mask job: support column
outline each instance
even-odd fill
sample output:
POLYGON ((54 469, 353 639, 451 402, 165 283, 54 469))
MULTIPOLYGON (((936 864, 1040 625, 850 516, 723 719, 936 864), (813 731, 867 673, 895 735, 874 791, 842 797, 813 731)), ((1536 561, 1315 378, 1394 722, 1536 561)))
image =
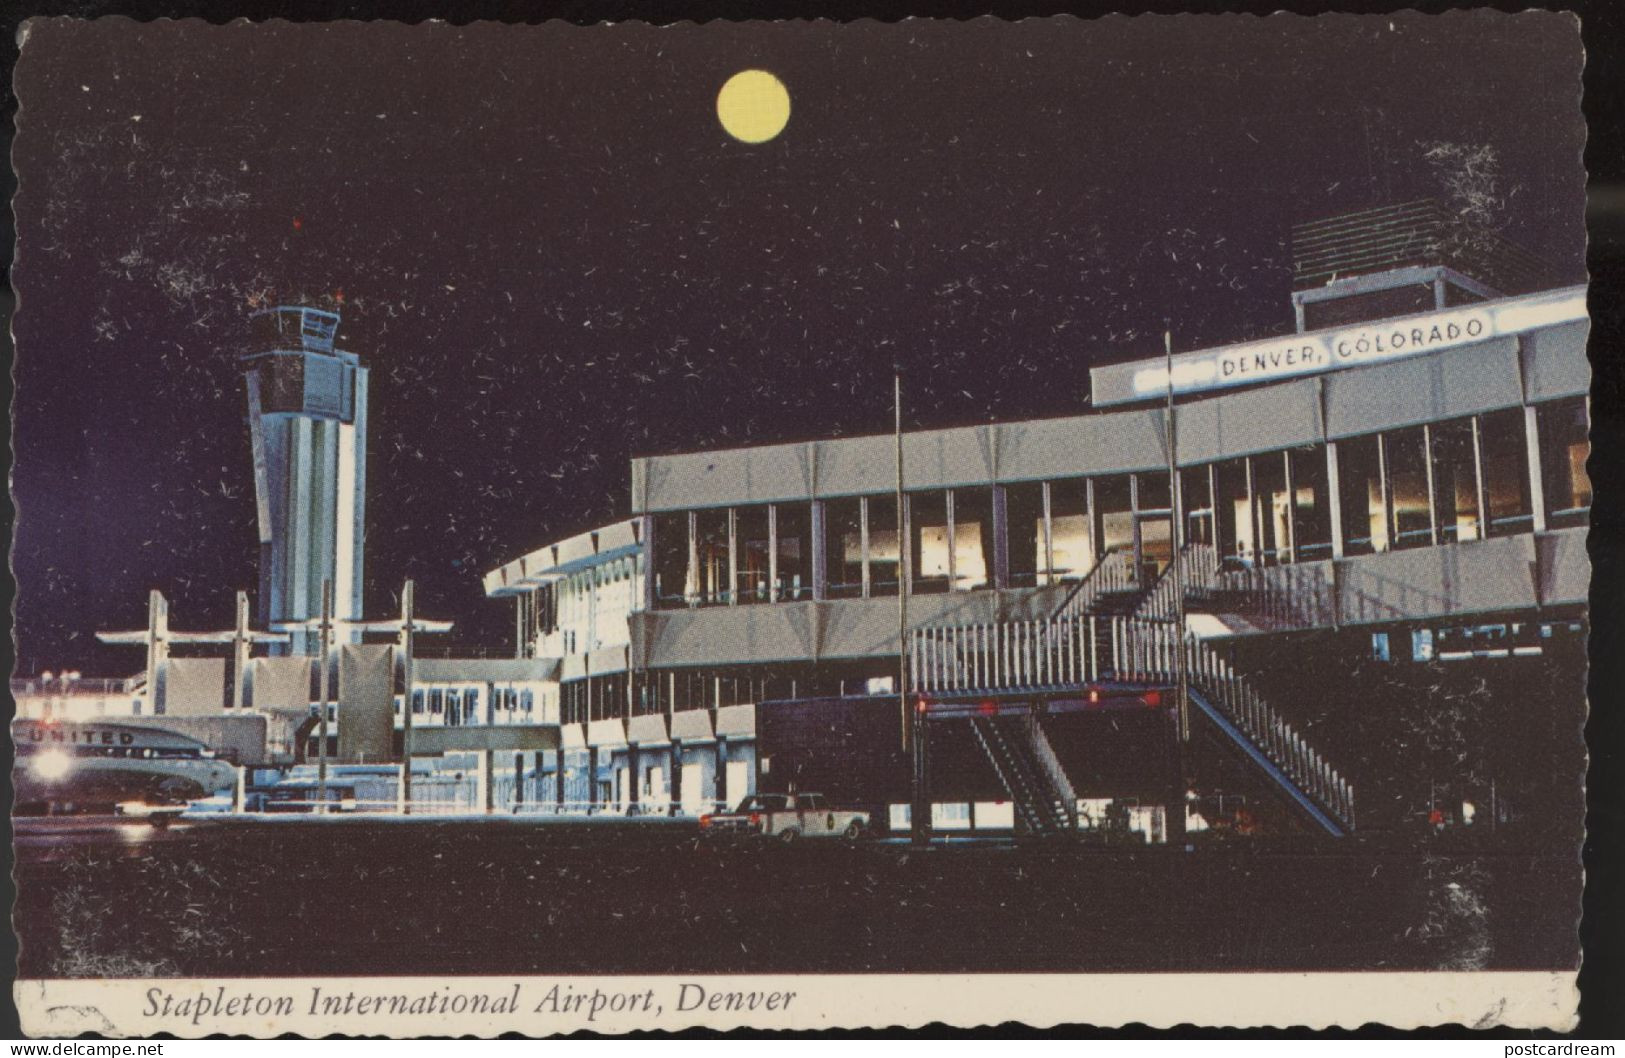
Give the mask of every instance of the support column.
POLYGON ((415 626, 414 622, 415 586, 413 580, 407 580, 403 586, 402 597, 402 614, 398 645, 402 659, 403 698, 402 703, 402 743, 401 806, 403 814, 410 814, 412 800, 411 777, 414 677, 413 662, 415 626))
POLYGON ((1345 551, 1345 542, 1338 454, 1338 441, 1327 440, 1326 447, 1328 494, 1328 511, 1331 533, 1332 559, 1343 559, 1345 551))
POLYGON ((1009 588, 1010 570, 1010 561, 1007 487, 1001 484, 993 484, 992 489, 993 575, 993 586, 998 589, 1009 588))
POLYGON ((815 601, 822 601, 828 598, 828 560, 826 534, 826 521, 827 515, 826 502, 822 500, 813 500, 811 504, 810 530, 811 536, 812 572, 812 596, 815 601))
POLYGON ((1262 566, 1262 535, 1255 489, 1252 456, 1243 456, 1245 486, 1251 549, 1251 561, 1254 567, 1262 566))
POLYGON ((1290 450, 1284 450, 1282 454, 1287 506, 1286 518, 1287 538, 1285 543, 1286 563, 1296 563, 1296 527, 1297 517, 1296 513, 1297 503, 1290 454, 1290 450))
POLYGON ((656 609, 657 601, 657 592, 655 575, 656 565, 655 560, 656 532, 654 515, 646 514, 640 517, 643 566, 642 589, 642 608, 648 613, 656 609))
POLYGON ((1534 532, 1541 533, 1547 531, 1547 523, 1540 441, 1536 406, 1527 405, 1523 408, 1525 425, 1528 479, 1534 532))
POLYGON ((737 509, 728 507, 726 514, 728 545, 728 584, 724 598, 729 606, 737 605, 738 593, 737 589, 739 565, 738 528, 737 509))
MULTIPOLYGON (((312 514, 311 491, 313 478, 312 451, 314 422, 300 415, 289 422, 289 434, 292 450, 289 456, 295 467, 290 483, 291 498, 286 510, 288 515, 285 531, 289 540, 288 559, 291 568, 284 586, 286 591, 284 612, 299 618, 310 614, 309 586, 310 572, 309 565, 312 555, 312 514)), ((309 630, 296 629, 291 633, 290 654, 305 655, 311 654, 309 630)))
POLYGON ((1097 564, 1104 558, 1103 549, 1103 534, 1097 510, 1094 478, 1088 478, 1085 482, 1086 513, 1088 526, 1088 535, 1091 563, 1097 564))
POLYGON ((1432 429, 1430 424, 1423 424, 1423 443, 1425 478, 1428 495, 1429 525, 1429 541, 1431 545, 1438 545, 1440 541, 1439 522, 1439 508, 1434 465, 1434 449, 1432 441, 1432 429))
POLYGON ((148 699, 153 715, 163 714, 166 710, 165 686, 170 647, 168 602, 161 592, 152 589, 149 593, 149 610, 147 636, 147 669, 146 682, 148 699))
POLYGON ((682 743, 674 736, 669 743, 668 760, 669 776, 668 780, 669 800, 667 816, 676 816, 681 810, 683 788, 682 787, 682 743))
POLYGON ((869 497, 859 497, 860 511, 861 571, 861 596, 866 599, 870 597, 872 592, 872 577, 870 567, 869 497))
MULTIPOLYGON (((513 810, 516 815, 522 809, 524 800, 525 765, 523 752, 515 752, 514 757, 514 787, 513 810)), ((540 768, 537 773, 540 777, 540 768)))
POLYGON ((639 745, 635 743, 628 743, 627 750, 627 803, 629 815, 636 814, 636 810, 640 804, 641 778, 641 751, 639 745))
POLYGON ((688 558, 684 589, 685 602, 692 607, 698 604, 700 576, 697 533, 697 512, 690 510, 687 514, 688 542, 688 558))
MULTIPOLYGON (((560 745, 555 751, 555 812, 562 815, 566 801, 566 780, 567 776, 566 759, 566 751, 561 740, 560 745)), ((538 770, 540 770, 542 757, 538 750, 537 758, 538 770)))
POLYGON ((586 804, 587 812, 590 816, 598 806, 597 793, 598 771, 598 750, 596 746, 589 745, 587 750, 588 758, 587 793, 586 804))
MULTIPOLYGON (((1053 585, 1059 581, 1054 569, 1053 522, 1051 483, 1046 481, 1041 484, 1042 518, 1042 535, 1044 562, 1045 568, 1041 586, 1053 585)), ((1087 570, 1081 571, 1086 574, 1087 570)))
POLYGON ((714 751, 715 755, 714 772, 714 800, 726 808, 731 806, 727 782, 727 749, 725 736, 717 735, 714 751))
POLYGON ((1210 525, 1211 541, 1214 551, 1216 564, 1222 565, 1225 553, 1222 537, 1222 522, 1221 513, 1218 505, 1217 476, 1216 464, 1212 463, 1207 465, 1208 507, 1210 514, 1210 525))
POLYGON ((1393 550, 1397 543, 1397 521, 1394 510, 1387 456, 1385 434, 1378 433, 1379 492, 1386 539, 1385 550, 1393 550))
POLYGON ((481 774, 483 789, 483 810, 488 815, 492 813, 494 806, 494 789, 495 785, 494 762, 494 751, 487 749, 481 753, 481 774))
POLYGON ((251 655, 252 641, 249 626, 249 609, 247 592, 239 591, 236 595, 236 623, 233 641, 232 674, 232 695, 230 705, 233 709, 241 710, 245 704, 245 676, 251 655))
POLYGON ((1490 514, 1488 504, 1488 497, 1485 485, 1484 463, 1482 447, 1480 415, 1471 417, 1475 486, 1475 497, 1478 521, 1477 532, 1477 539, 1488 539, 1490 524, 1490 514))
POLYGON ((1149 586, 1144 583, 1142 573, 1144 561, 1143 537, 1140 513, 1138 474, 1133 472, 1129 475, 1130 487, 1131 515, 1131 534, 1134 574, 1134 583, 1143 588, 1149 586))
POLYGON ((769 602, 779 602, 778 553, 779 555, 777 520, 778 505, 771 503, 768 507, 768 556, 769 602))
POLYGON ((911 524, 911 504, 906 493, 903 497, 898 535, 899 555, 899 594, 904 595, 911 594, 914 570, 911 524))

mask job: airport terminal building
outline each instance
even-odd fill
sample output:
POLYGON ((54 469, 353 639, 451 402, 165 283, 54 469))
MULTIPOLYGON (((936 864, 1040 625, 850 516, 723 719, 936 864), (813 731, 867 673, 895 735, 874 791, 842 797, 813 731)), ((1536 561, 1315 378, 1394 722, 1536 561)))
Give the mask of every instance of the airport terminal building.
MULTIPOLYGON (((1237 763, 1216 765, 1225 785, 1246 790, 1250 760, 1290 802, 1300 798, 1335 831, 1352 831, 1360 745, 1337 745, 1337 725, 1301 719, 1273 686, 1312 649, 1391 663, 1526 658, 1583 648, 1589 504, 1585 288, 1520 288, 1515 259, 1461 261, 1416 236, 1431 220, 1399 209, 1302 228, 1291 335, 1177 355, 1157 358, 1094 368, 1091 412, 1072 417, 909 433, 901 438, 903 501, 899 525, 896 439, 876 436, 638 458, 631 463, 630 519, 537 550, 486 574, 487 594, 515 600, 518 653, 559 659, 559 708, 568 800, 697 812, 751 790, 801 788, 900 807, 907 799, 897 700, 900 591, 906 594, 910 677, 932 719, 930 779, 940 825, 1018 801, 1021 782, 1083 801, 1166 802, 1159 721, 1118 708, 1107 721, 1088 716, 1090 692, 1172 685, 1179 649, 1219 737, 1237 763), (1402 250, 1359 258, 1384 225, 1411 233, 1402 250), (1001 716, 1038 710, 1036 748, 1027 731, 998 731, 1001 716), (1166 631, 1182 615, 1190 646, 1166 631), (985 717, 952 707, 973 699, 985 717)), ((1503 816, 1516 800, 1502 784, 1503 816)))
POLYGON ((1555 284, 1504 242, 1458 239, 1436 205, 1417 203, 1304 225, 1294 231, 1295 287, 1278 337, 1094 367, 1088 411, 1070 417, 633 458, 625 518, 535 549, 484 575, 485 593, 514 605, 511 657, 418 658, 414 636, 448 629, 415 613, 408 585, 399 619, 360 620, 366 371, 332 346, 337 317, 310 309, 279 309, 246 357, 263 540, 273 583, 254 630, 242 595, 235 630, 177 634, 156 591, 147 630, 103 637, 148 649, 146 674, 68 694, 60 680, 13 682, 22 716, 129 715, 191 731, 257 768, 296 769, 325 746, 336 767, 416 760, 411 804, 437 809, 697 816, 756 792, 817 791, 905 826, 917 773, 939 830, 1103 831, 1157 842, 1187 827, 1347 835, 1409 826, 1523 823, 1574 792, 1580 757, 1590 498, 1586 289, 1555 284), (230 658, 171 657, 171 646, 230 645, 230 658), (321 633, 323 581, 335 588, 321 633))

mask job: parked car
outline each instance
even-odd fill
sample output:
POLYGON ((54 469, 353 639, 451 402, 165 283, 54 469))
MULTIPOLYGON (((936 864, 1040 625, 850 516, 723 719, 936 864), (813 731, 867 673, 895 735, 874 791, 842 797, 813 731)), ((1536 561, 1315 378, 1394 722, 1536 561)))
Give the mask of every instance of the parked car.
POLYGON ((702 831, 716 836, 733 835, 774 838, 787 843, 803 838, 843 837, 849 839, 860 838, 870 827, 870 812, 833 808, 821 793, 794 794, 758 794, 746 797, 733 812, 703 815, 700 820, 702 831))

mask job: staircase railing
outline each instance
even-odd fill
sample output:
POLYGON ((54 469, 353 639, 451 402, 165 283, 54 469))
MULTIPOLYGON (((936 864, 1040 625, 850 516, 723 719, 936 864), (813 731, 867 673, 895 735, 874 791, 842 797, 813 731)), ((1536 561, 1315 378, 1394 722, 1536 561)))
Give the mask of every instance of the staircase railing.
POLYGON ((1132 555, 1130 550, 1114 550, 1106 553, 1072 589, 1051 614, 1056 618, 1071 617, 1086 614, 1099 595, 1109 592, 1134 590, 1137 586, 1132 555))
POLYGON ((992 718, 979 717, 972 720, 972 731, 1000 782, 1011 797, 1015 811, 1031 832, 1039 833, 1047 829, 1045 825, 1047 813, 1041 813, 1035 792, 1029 788, 1011 754, 1003 733, 992 718))
POLYGON ((1035 715, 1031 722, 1031 741, 1035 758, 1048 781, 1053 794, 1059 801, 1069 827, 1073 830, 1078 829, 1077 795, 1059 759, 1035 715))
MULTIPOLYGON (((1268 630, 1295 630, 1336 625, 1336 596, 1326 566, 1288 564, 1279 566, 1223 570, 1217 550, 1209 544, 1191 543, 1182 550, 1183 585, 1188 602, 1205 601, 1219 595, 1228 599, 1226 604, 1268 630)), ((1173 564, 1169 563, 1133 614, 1144 619, 1171 621, 1178 616, 1178 603, 1173 564)))
POLYGON ((1327 566, 1307 565, 1285 565, 1272 567, 1232 570, 1221 573, 1219 588, 1228 594, 1240 596, 1241 612, 1250 617, 1261 618, 1265 626, 1273 630, 1302 629, 1333 626, 1337 624, 1337 608, 1335 588, 1327 566))
MULTIPOLYGON (((1191 543, 1182 548, 1180 569, 1186 596, 1211 593, 1222 586, 1217 550, 1208 544, 1191 543)), ((1176 620, 1178 612, 1178 591, 1179 581, 1175 576, 1174 562, 1170 562, 1135 611, 1135 617, 1168 621, 1176 620)))
POLYGON ((1128 683, 1174 683, 1182 651, 1189 682, 1205 691, 1212 706, 1288 778, 1351 831, 1354 824, 1354 788, 1220 656, 1200 640, 1184 636, 1167 619, 1089 616, 918 628, 911 631, 911 682, 923 694, 998 692, 1085 685, 1107 678, 1128 683))
POLYGON ((1037 688, 1092 682, 1100 678, 1096 649, 1100 636, 1110 634, 1112 628, 1095 615, 922 627, 910 631, 911 684, 924 694, 1037 688))

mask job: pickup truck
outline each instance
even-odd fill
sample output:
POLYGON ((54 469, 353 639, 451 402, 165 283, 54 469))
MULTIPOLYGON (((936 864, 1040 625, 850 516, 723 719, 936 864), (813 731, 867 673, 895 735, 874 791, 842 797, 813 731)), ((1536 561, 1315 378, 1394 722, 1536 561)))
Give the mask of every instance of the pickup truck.
POLYGON ((842 837, 856 840, 871 826, 869 812, 831 808, 823 794, 813 793, 793 794, 759 794, 746 797, 733 812, 702 815, 700 821, 701 830, 715 836, 733 835, 775 838, 788 844, 802 838, 842 837))

